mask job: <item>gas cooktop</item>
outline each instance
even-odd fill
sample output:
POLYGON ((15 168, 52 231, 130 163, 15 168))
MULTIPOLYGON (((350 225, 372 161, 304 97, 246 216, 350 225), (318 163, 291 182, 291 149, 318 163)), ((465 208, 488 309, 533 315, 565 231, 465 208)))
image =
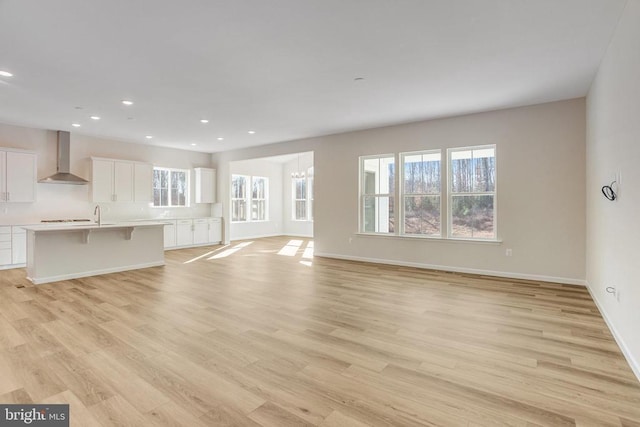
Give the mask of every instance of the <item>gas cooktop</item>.
POLYGON ((91 222, 91 220, 89 219, 44 219, 46 220, 41 220, 41 223, 65 223, 74 222, 72 223, 81 222, 91 222))

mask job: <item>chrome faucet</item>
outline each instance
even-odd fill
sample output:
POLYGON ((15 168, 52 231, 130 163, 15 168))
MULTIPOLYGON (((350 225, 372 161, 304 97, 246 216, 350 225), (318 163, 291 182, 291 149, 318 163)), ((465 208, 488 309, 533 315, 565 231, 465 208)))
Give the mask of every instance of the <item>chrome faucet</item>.
POLYGON ((99 203, 95 208, 94 211, 94 217, 97 213, 97 222, 100 227, 101 223, 101 211, 99 203))

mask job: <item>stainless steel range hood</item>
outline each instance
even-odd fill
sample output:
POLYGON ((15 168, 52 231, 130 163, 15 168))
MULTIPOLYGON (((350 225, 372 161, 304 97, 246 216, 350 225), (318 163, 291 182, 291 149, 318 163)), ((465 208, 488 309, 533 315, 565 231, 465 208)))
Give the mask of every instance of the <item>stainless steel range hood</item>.
POLYGON ((48 177, 39 180, 40 183, 65 184, 84 185, 88 184, 88 181, 82 178, 70 173, 70 132, 62 131, 57 131, 57 173, 48 177))

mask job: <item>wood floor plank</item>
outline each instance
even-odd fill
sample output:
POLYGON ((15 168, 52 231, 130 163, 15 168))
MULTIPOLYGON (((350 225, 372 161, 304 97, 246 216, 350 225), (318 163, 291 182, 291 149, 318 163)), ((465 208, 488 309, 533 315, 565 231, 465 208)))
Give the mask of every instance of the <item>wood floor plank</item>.
POLYGON ((302 258, 303 250, 290 257, 278 254, 291 240, 300 240, 305 248, 309 239, 278 237, 166 252, 166 266, 34 286, 27 281, 24 269, 0 271, 0 403, 70 403, 72 426, 282 426, 286 425, 343 426, 582 426, 640 426, 640 384, 634 376, 585 287, 513 279, 471 275, 321 258, 302 258))

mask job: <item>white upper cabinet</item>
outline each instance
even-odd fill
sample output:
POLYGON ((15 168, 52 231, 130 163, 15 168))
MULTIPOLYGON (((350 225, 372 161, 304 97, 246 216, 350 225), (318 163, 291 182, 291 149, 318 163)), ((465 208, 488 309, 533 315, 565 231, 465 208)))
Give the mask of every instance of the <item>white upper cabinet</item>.
POLYGON ((207 168, 195 168, 195 198, 196 203, 215 203, 216 199, 216 170, 207 168))
POLYGON ((152 199, 152 185, 153 165, 139 162, 92 158, 92 201, 97 202, 150 202, 152 199))
POLYGON ((0 202, 34 202, 36 199, 36 185, 37 179, 36 154, 31 152, 15 151, 0 151, 0 202))
POLYGON ((134 200, 137 202, 153 202, 153 165, 145 163, 134 163, 134 200))
POLYGON ((114 202, 133 202, 134 163, 114 161, 114 202))

